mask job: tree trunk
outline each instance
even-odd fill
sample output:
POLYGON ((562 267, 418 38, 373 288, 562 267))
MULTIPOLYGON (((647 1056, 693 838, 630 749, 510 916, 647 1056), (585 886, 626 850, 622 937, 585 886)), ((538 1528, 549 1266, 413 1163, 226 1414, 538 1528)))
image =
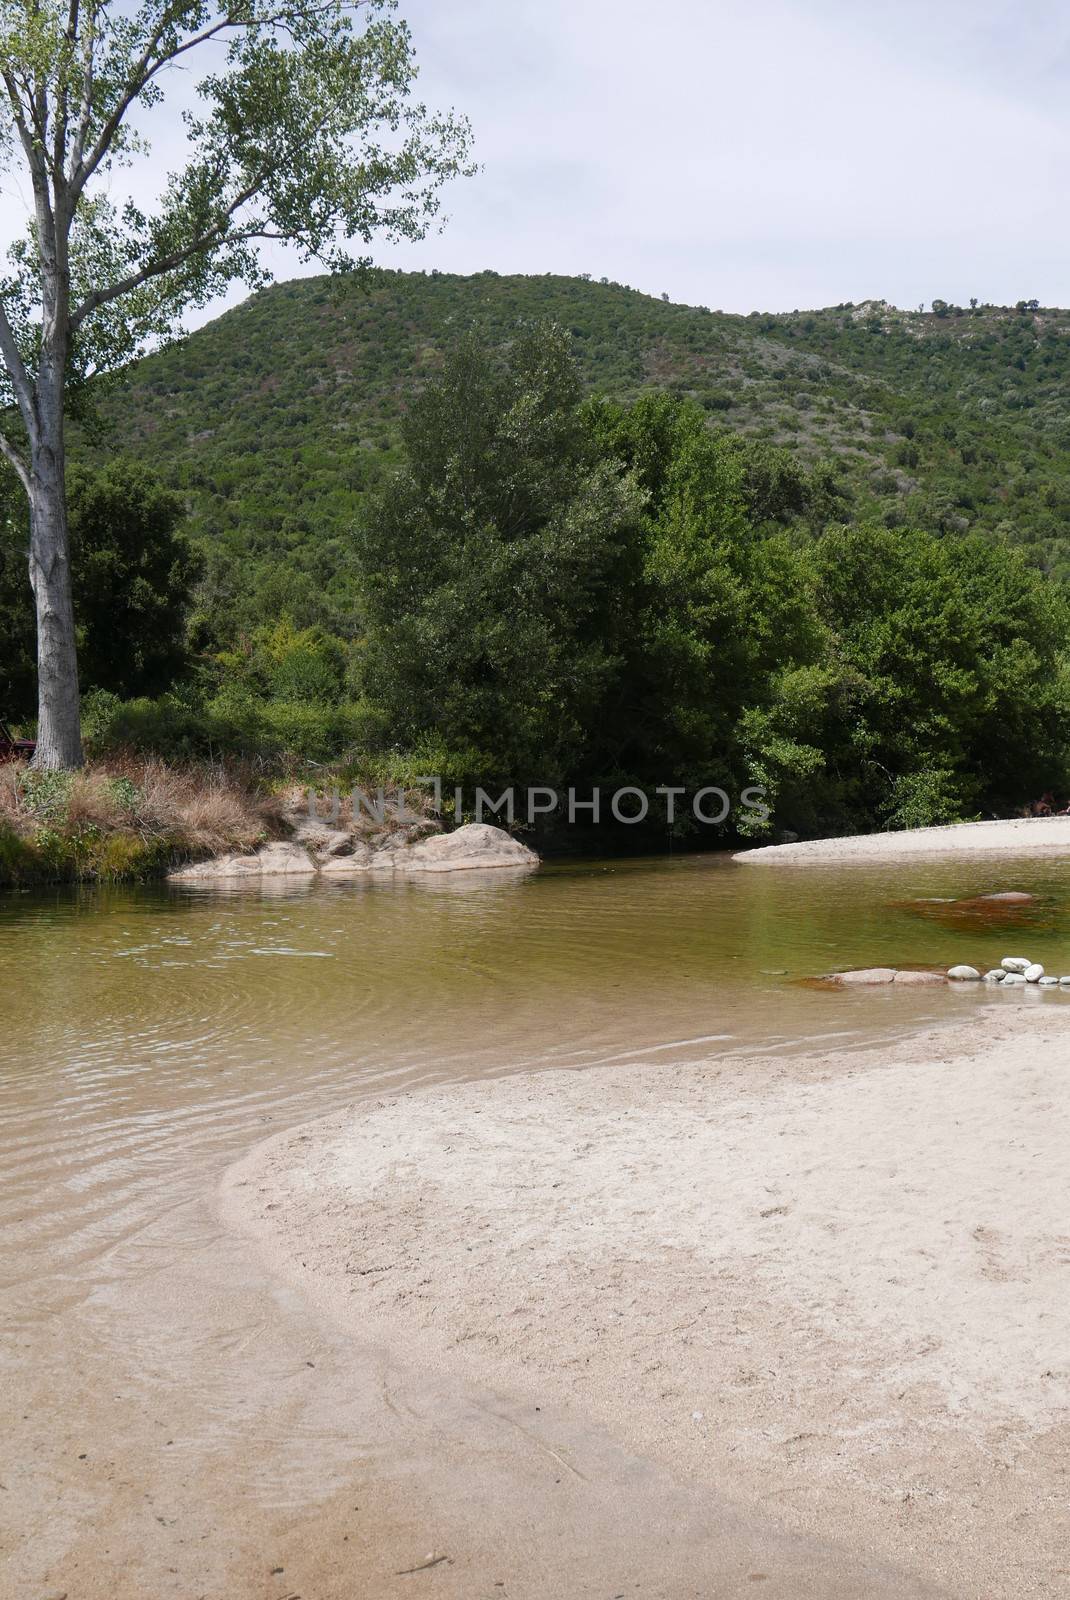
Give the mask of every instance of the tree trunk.
POLYGON ((37 625, 39 719, 34 767, 52 769, 82 766, 78 673, 71 583, 62 436, 54 443, 43 438, 33 456, 30 491, 31 535, 29 569, 36 607, 37 625))

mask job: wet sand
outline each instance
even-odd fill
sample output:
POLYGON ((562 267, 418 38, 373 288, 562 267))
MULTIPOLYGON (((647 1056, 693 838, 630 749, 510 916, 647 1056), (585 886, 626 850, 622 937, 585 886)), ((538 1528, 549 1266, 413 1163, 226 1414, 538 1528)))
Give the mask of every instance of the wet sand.
POLYGON ((1023 818, 805 841, 783 845, 765 846, 738 852, 733 859, 752 865, 832 864, 855 861, 873 863, 924 856, 945 857, 978 855, 1016 857, 1022 860, 1070 852, 1070 817, 1023 818))
POLYGON ((805 1596, 941 1594, 988 1600, 1069 1592, 1070 1278, 1066 1156, 1070 1143, 1067 1024, 1060 997, 1029 996, 972 1021, 873 1051, 549 1071, 384 1097, 278 1136, 230 1169, 219 1200, 225 1225, 304 1306, 309 1325, 387 1352, 414 1391, 445 1386, 462 1410, 491 1402, 532 1449, 533 1477, 461 1449, 452 1478, 448 1431, 431 1439, 436 1533, 425 1540, 423 1591, 437 1595, 768 1594, 805 1596), (473 1541, 463 1484, 490 1543, 473 1541))

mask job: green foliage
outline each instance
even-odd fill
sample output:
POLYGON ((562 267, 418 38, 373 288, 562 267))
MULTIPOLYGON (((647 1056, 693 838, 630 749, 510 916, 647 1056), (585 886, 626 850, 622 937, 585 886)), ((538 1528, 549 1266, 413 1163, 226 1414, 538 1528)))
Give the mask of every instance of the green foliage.
POLYGON ((79 466, 72 469, 68 479, 71 554, 81 680, 88 687, 115 692, 158 694, 169 687, 187 664, 186 620, 194 586, 201 573, 202 562, 179 532, 184 510, 179 499, 139 464, 115 460, 96 473, 79 466))
POLYGON ((947 768, 934 768, 904 774, 895 779, 891 789, 885 825, 891 829, 908 829, 942 825, 964 820, 964 805, 961 785, 947 768))
POLYGON ((384 730, 379 712, 360 702, 327 705, 305 701, 277 701, 260 698, 240 688, 225 689, 203 700, 170 695, 126 701, 93 699, 91 731, 86 733, 86 745, 96 757, 117 751, 161 754, 174 761, 213 761, 223 756, 253 760, 282 769, 300 762, 326 763, 343 760, 348 753, 381 742, 384 730))
POLYGON ((318 626, 297 630, 289 616, 284 616, 278 623, 258 629, 235 649, 217 655, 216 664, 222 681, 270 700, 335 704, 342 699, 346 679, 347 653, 344 642, 318 626))
POLYGON ((1068 697, 1064 654, 1070 633, 1070 614, 1064 594, 1029 566, 1019 551, 972 536, 936 538, 916 530, 857 527, 828 529, 814 548, 819 605, 833 633, 842 680, 838 714, 828 734, 843 772, 850 772, 854 808, 863 815, 895 817, 900 803, 895 786, 904 775, 948 773, 940 802, 945 813, 957 807, 1008 810, 1063 780, 1066 765, 1068 697))
MULTIPOLYGON (((187 615, 202 562, 178 529, 183 517, 181 502, 140 463, 118 460, 96 471, 77 465, 68 474, 72 570, 81 680, 88 689, 151 695, 167 690, 188 664, 187 615)), ((7 499, 0 498, 0 621, 6 645, 0 661, 0 711, 14 718, 31 716, 36 708, 34 613, 26 566, 24 513, 12 488, 7 499)))
POLYGON ((503 366, 468 344, 447 363, 443 376, 417 399, 404 426, 409 464, 381 496, 359 533, 358 551, 368 629, 362 672, 370 700, 381 707, 402 745, 435 735, 483 754, 479 763, 530 782, 557 780, 620 675, 630 617, 629 595, 640 579, 641 493, 616 462, 599 458, 581 409, 581 388, 564 334, 552 328, 522 332, 503 366))
POLYGON ((500 348, 524 324, 550 319, 569 331, 583 388, 628 406, 642 397, 693 399, 705 427, 753 442, 784 466, 786 481, 766 470, 782 511, 797 491, 791 476, 810 474, 803 521, 857 520, 938 532, 977 532, 1023 545, 1036 565, 1070 579, 1070 551, 1064 531, 1070 517, 1070 312, 1019 313, 993 306, 956 318, 856 307, 761 318, 736 317, 668 303, 615 284, 548 276, 381 273, 279 284, 128 370, 100 407, 114 439, 146 459, 181 491, 190 508, 189 531, 208 563, 198 611, 203 638, 217 650, 287 613, 299 629, 317 623, 348 641, 363 627, 349 529, 403 459, 402 422, 409 399, 440 371, 444 353, 469 334, 485 349, 500 348))
POLYGON ((560 331, 535 328, 518 337, 504 366, 468 346, 419 397, 405 426, 408 466, 375 502, 358 537, 367 624, 361 655, 364 690, 400 749, 437 746, 440 764, 469 782, 631 782, 650 790, 660 783, 764 788, 772 816, 764 822, 740 805, 731 825, 749 835, 785 826, 801 832, 905 825, 1011 808, 1067 780, 1070 685, 1064 660, 1070 617, 1065 595, 1006 543, 972 535, 825 522, 840 500, 837 482, 762 441, 712 434, 699 408, 672 395, 644 396, 633 406, 584 403, 560 331))
MULTIPOLYGON (((0 285, 0 314, 32 380, 56 337, 70 344, 66 383, 71 396, 91 374, 115 370, 147 344, 172 334, 186 308, 204 306, 237 280, 256 288, 270 279, 257 254, 260 239, 281 237, 333 270, 352 269, 351 240, 422 238, 437 211, 440 185, 468 167, 468 123, 452 115, 434 115, 410 96, 416 69, 407 25, 391 16, 391 0, 332 5, 300 0, 233 7, 211 0, 178 5, 152 0, 133 11, 110 0, 72 11, 60 0, 0 0, 0 38, 6 93, 0 96, 0 170, 14 171, 41 200, 34 227, 10 252, 11 274, 0 285), (163 107, 176 60, 211 69, 197 82, 197 110, 183 114, 185 148, 154 206, 113 205, 102 180, 114 165, 146 164, 151 149, 144 132, 163 107), (43 332, 57 238, 70 268, 70 323, 43 332)), ((0 404, 9 403, 21 388, 5 342, 5 367, 0 367, 0 404)))

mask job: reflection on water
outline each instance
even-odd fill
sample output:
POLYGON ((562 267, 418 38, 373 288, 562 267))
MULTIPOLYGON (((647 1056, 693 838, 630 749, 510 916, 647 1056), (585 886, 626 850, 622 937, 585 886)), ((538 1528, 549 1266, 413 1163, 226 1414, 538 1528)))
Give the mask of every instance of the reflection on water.
POLYGON ((7 1000, 0 1058, 4 1203, 16 1212, 19 1249, 48 1244, 51 1262, 87 1258, 160 1199, 159 1184, 182 1178, 245 1140, 269 1117, 276 1123, 314 1114, 361 1090, 552 1065, 571 1067, 618 1060, 809 1049, 833 1040, 859 1043, 1000 997, 957 991, 831 994, 802 990, 790 980, 847 966, 999 961, 1010 941, 1053 970, 1070 967, 1070 865, 898 864, 892 869, 826 868, 801 872, 741 867, 722 855, 548 867, 533 875, 457 874, 411 881, 297 885, 282 881, 239 893, 166 889, 67 891, 0 901, 0 977, 7 1000), (956 914, 947 901, 1007 888, 1037 891, 1037 903, 983 917, 956 914))
POLYGON ((462 873, 398 883, 276 884, 239 893, 165 889, 65 891, 0 901, 0 977, 7 1000, 0 1059, 4 1204, 15 1212, 18 1252, 47 1245, 50 1265, 90 1258, 194 1172, 249 1138, 264 1122, 306 1117, 364 1089, 523 1069, 737 1052, 807 1050, 834 1040, 859 1043, 1000 997, 955 991, 833 994, 803 990, 790 980, 847 966, 999 961, 1009 941, 1054 969, 1070 968, 1070 865, 898 864, 892 869, 826 868, 801 872, 741 867, 723 855, 547 867, 532 875, 462 873), (1039 901, 985 918, 956 915, 948 900, 1008 888, 1035 890, 1039 901))
MULTIPOLYGON (((181 1318, 138 1287, 146 1275, 202 1246, 211 1232, 205 1201, 222 1166, 255 1138, 365 1093, 541 1066, 569 1068, 622 1060, 645 1064, 710 1055, 808 1051, 830 1044, 862 1045, 981 1005, 1070 1002, 1070 996, 1004 996, 979 989, 831 992, 802 988, 793 980, 847 966, 994 963, 1013 946, 1056 971, 1070 971, 1070 863, 928 862, 782 872, 705 856, 547 867, 532 875, 458 874, 403 882, 279 883, 227 895, 208 889, 81 890, 8 897, 0 902, 0 988, 5 1000, 0 1065, 4 1323, 5 1371, 29 1392, 63 1393, 72 1360, 79 1368, 79 1390, 115 1382, 116 1351, 137 1351, 137 1381, 126 1374, 146 1416, 158 1385, 206 1385, 204 1327, 180 1338, 181 1318), (926 914, 908 901, 965 898, 1008 888, 1037 892, 1038 903, 994 925, 983 917, 926 914)), ((216 1422, 233 1402, 233 1374, 217 1401, 216 1422)), ((231 1348, 218 1328, 215 1360, 231 1348)))

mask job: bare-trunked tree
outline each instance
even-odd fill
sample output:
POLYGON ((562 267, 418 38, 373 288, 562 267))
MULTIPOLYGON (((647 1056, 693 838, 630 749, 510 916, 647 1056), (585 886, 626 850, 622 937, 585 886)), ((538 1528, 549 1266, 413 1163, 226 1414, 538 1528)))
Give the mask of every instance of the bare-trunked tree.
POLYGON ((29 574, 37 617, 39 708, 36 765, 53 769, 81 764, 76 619, 73 615, 65 490, 65 424, 73 399, 92 377, 116 368, 180 327, 184 311, 206 305, 234 280, 255 288, 269 279, 257 249, 263 240, 283 241, 332 270, 353 269, 352 242, 422 237, 437 213, 439 188, 449 177, 469 169, 469 125, 455 115, 434 115, 410 98, 416 69, 408 30, 387 0, 85 0, 0 0, 0 163, 29 201, 26 235, 11 249, 9 270, 0 282, 0 453, 25 490, 29 505, 29 574), (158 202, 143 210, 121 169, 151 162, 148 134, 162 126, 185 142, 178 166, 157 184, 158 202), (167 111, 167 88, 189 81, 172 70, 201 60, 205 72, 180 115, 167 111))

